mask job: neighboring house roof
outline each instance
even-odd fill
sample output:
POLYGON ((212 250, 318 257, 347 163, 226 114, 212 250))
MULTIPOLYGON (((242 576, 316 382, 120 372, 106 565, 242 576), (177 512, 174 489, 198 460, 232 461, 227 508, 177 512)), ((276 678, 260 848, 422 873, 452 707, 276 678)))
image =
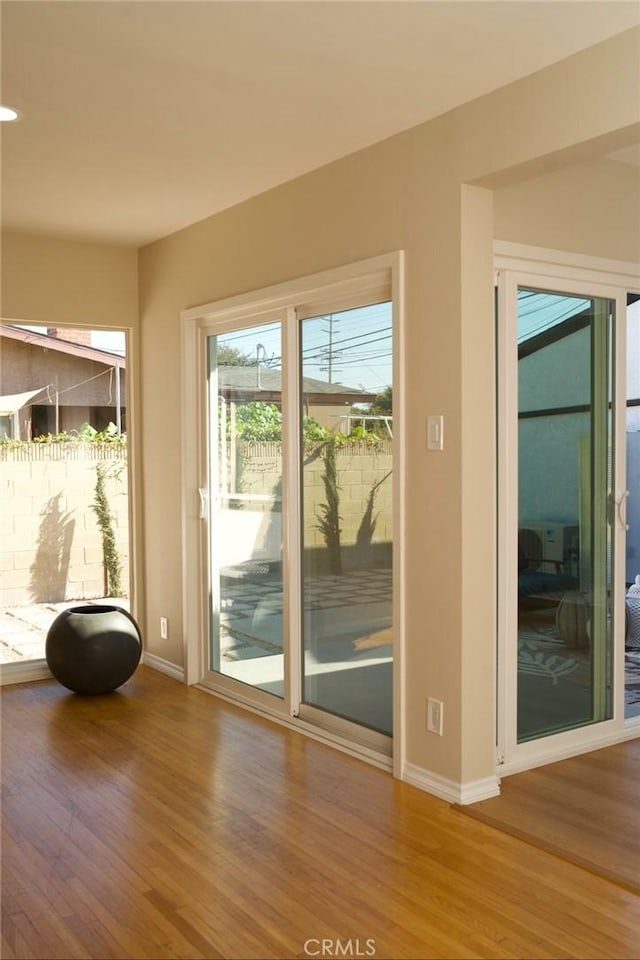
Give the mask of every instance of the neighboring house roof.
MULTIPOLYGON (((278 369, 273 369, 263 366, 228 366, 220 365, 218 369, 218 392, 227 397, 252 395, 252 400, 263 400, 268 403, 280 399, 282 388, 282 372, 278 369)), ((376 395, 361 389, 311 378, 302 377, 302 391, 306 400, 316 404, 369 403, 376 399, 376 395)))
POLYGON ((55 351, 100 363, 112 367, 118 367, 126 369, 126 358, 111 352, 68 341, 46 334, 24 329, 14 325, 0 324, 0 337, 15 340, 33 346, 55 351))

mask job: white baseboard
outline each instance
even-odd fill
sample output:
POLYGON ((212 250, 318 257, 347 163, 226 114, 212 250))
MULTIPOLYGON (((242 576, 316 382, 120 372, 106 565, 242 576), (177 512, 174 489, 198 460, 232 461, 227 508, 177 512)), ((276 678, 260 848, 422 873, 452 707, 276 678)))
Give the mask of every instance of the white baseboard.
POLYGON ((35 661, 15 662, 8 663, 0 665, 0 685, 23 683, 51 678, 52 674, 44 660, 33 660, 35 661))
POLYGON ((459 804, 466 805, 474 803, 500 795, 500 778, 493 774, 491 777, 461 785, 459 804))
MULTIPOLYGON (((0 685, 23 683, 53 678, 44 660, 21 662, 12 662, 0 665, 0 685)), ((185 682, 185 674, 183 668, 147 652, 143 652, 140 662, 183 683, 185 682)))
POLYGON ((142 655, 141 660, 142 663, 182 683, 185 683, 185 673, 184 669, 164 659, 145 651, 142 655))
POLYGON ((500 792, 500 781, 498 776, 492 776, 465 784, 461 784, 438 775, 412 764, 406 763, 401 777, 404 781, 450 803, 465 805, 498 796, 500 792))

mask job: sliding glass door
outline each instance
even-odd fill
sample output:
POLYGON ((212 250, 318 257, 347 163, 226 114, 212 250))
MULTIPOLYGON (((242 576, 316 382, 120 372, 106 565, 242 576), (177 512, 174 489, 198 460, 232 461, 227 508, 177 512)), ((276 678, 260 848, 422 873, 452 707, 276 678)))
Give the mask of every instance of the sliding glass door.
POLYGON ((626 609, 625 654, 625 718, 630 721, 640 721, 640 583, 636 580, 640 575, 640 293, 634 292, 627 295, 627 353, 626 376, 626 444, 627 482, 628 492, 624 494, 624 502, 620 509, 627 525, 625 567, 626 609))
POLYGON ((392 610, 392 478, 393 473, 391 387, 392 353, 392 314, 390 302, 366 308, 306 319, 301 323, 302 429, 300 464, 302 479, 302 629, 303 651, 302 702, 390 736, 392 730, 393 615, 392 610), (382 404, 365 389, 365 403, 354 406, 352 388, 339 382, 350 372, 382 387, 382 404), (326 384, 317 380, 318 361, 326 357, 323 341, 331 338, 333 358, 322 365, 329 378, 326 384), (325 428, 318 423, 320 395, 330 400, 331 420, 324 416, 325 428))
POLYGON ((214 686, 222 684, 226 692, 350 736, 357 726, 367 743, 382 744, 392 736, 393 676, 393 414, 392 405, 393 309, 388 299, 315 314, 309 305, 288 307, 264 322, 248 316, 206 328, 203 341, 207 367, 205 484, 200 490, 202 518, 208 520, 206 543, 208 578, 208 644, 205 667, 214 686))
POLYGON ((611 603, 613 580, 612 533, 610 507, 613 492, 612 421, 612 341, 614 305, 610 300, 518 287, 518 524, 517 737, 519 742, 611 718, 612 714, 612 630, 611 603))
POLYGON ((587 741, 591 725, 623 721, 622 670, 624 639, 624 553, 626 526, 622 519, 625 494, 624 373, 625 310, 619 291, 573 280, 565 284, 532 274, 506 271, 500 274, 498 310, 500 371, 499 465, 500 589, 498 600, 500 639, 499 679, 502 692, 499 714, 502 749, 507 762, 517 763, 517 757, 546 756, 562 748, 558 745, 587 741))
POLYGON ((210 625, 210 662, 213 669, 223 675, 281 697, 284 680, 283 656, 282 481, 282 404, 281 323, 242 326, 239 330, 208 336, 209 490, 211 526, 210 561, 211 616, 210 625))

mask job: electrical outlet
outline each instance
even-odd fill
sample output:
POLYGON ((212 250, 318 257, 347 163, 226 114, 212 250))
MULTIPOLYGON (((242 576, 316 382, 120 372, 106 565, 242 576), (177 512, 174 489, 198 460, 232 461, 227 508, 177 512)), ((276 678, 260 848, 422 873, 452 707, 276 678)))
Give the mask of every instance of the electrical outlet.
POLYGON ((439 736, 443 736, 443 702, 429 697, 427 700, 427 730, 439 736))
POLYGON ((168 619, 165 617, 160 617, 160 635, 162 639, 168 639, 168 619))

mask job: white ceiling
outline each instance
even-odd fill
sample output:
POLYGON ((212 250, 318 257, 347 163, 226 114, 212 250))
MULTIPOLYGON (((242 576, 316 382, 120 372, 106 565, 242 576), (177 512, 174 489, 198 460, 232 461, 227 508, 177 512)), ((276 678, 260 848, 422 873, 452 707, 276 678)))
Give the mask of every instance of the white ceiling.
POLYGON ((2 7, 2 101, 23 111, 21 122, 2 125, 2 214, 7 228, 109 242, 141 244, 167 234, 269 188, 432 117, 640 23, 640 3, 611 0, 572 0, 568 2, 464 0, 361 0, 192 2, 188 0, 117 0, 58 2, 47 0, 4 0, 2 7))

